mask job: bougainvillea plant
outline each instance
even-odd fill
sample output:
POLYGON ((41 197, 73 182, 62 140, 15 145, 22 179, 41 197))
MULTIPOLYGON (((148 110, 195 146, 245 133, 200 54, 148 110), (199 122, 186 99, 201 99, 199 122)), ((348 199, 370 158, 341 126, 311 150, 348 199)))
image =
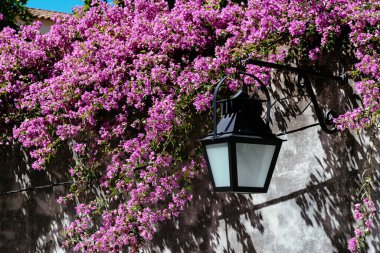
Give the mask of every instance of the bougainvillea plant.
MULTIPOLYGON (((117 252, 121 250, 136 252, 154 235, 156 222, 175 218, 191 199, 191 181, 195 174, 202 172, 203 164, 196 139, 206 133, 209 107, 214 87, 219 78, 226 73, 234 75, 240 59, 257 58, 277 62, 301 62, 311 66, 320 59, 335 52, 346 51, 354 54, 356 90, 363 102, 361 106, 336 118, 336 122, 341 130, 378 126, 380 116, 379 101, 379 48, 380 1, 330 0, 251 0, 237 3, 217 0, 178 0, 172 9, 164 0, 127 0, 119 5, 109 5, 100 1, 87 10, 78 9, 74 15, 57 17, 49 33, 40 35, 38 22, 17 32, 9 27, 0 32, 0 109, 1 141, 4 146, 15 140, 30 152, 34 169, 41 170, 48 166, 52 158, 67 145, 77 158, 67 168, 73 180, 70 194, 59 199, 64 202, 76 198, 79 202, 76 207, 77 217, 65 230, 65 245, 84 252, 117 252), (94 185, 100 188, 94 193, 94 185)), ((267 70, 248 65, 246 70, 264 79, 269 77, 267 70)), ((231 78, 228 84, 230 91, 237 89, 239 84, 231 78)), ((257 85, 250 80, 245 80, 248 85, 257 85)))
MULTIPOLYGON (((370 234, 373 226, 373 219, 375 215, 377 210, 374 203, 370 198, 369 194, 368 197, 363 198, 362 203, 356 203, 354 206, 354 218, 358 224, 356 225, 354 230, 355 236, 348 240, 348 248, 350 251, 355 253, 364 251, 366 247, 365 242, 366 236, 370 234)), ((365 183, 367 187, 370 183, 370 179, 368 177, 365 183)))

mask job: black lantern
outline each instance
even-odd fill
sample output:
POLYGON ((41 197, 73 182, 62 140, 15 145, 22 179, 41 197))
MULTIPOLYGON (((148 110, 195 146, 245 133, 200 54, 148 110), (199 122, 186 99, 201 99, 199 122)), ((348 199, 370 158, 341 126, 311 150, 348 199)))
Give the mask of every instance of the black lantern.
MULTIPOLYGON (((269 92, 264 87, 263 89, 267 98, 267 109, 266 124, 261 117, 262 111, 261 101, 255 100, 249 97, 245 89, 238 93, 233 98, 217 101, 217 97, 219 89, 227 77, 224 77, 218 84, 214 93, 213 108, 214 132, 201 140, 212 183, 215 191, 244 192, 250 193, 257 192, 267 192, 281 146, 282 140, 273 135, 269 127, 270 109, 271 106, 269 92), (221 119, 217 125, 217 119, 217 104, 221 104, 221 119)), ((321 79, 338 81, 340 83, 346 80, 344 75, 340 76, 333 76, 313 71, 309 71, 295 67, 252 59, 248 59, 243 62, 242 68, 247 64, 296 73, 297 75, 297 87, 300 89, 305 87, 313 105, 319 123, 286 132, 288 133, 297 132, 313 126, 320 125, 322 130, 329 135, 338 132, 333 119, 337 115, 334 111, 330 111, 324 114, 319 105, 313 90, 311 83, 310 76, 321 79)), ((266 86, 256 76, 239 70, 238 74, 246 75, 251 77, 257 81, 262 87, 266 86)))
MULTIPOLYGON (((207 164, 214 189, 218 192, 244 192, 248 193, 261 192, 259 193, 267 192, 281 146, 283 141, 272 134, 268 124, 269 120, 267 117, 267 125, 261 117, 262 111, 261 101, 251 98, 244 89, 231 98, 217 102, 216 97, 220 86, 226 78, 223 78, 219 83, 214 94, 214 132, 201 140, 207 164), (216 126, 216 111, 217 104, 221 104, 221 110, 222 118, 216 126)), ((268 104, 270 105, 268 92, 266 92, 268 104)), ((269 110, 270 106, 266 109, 269 110)))

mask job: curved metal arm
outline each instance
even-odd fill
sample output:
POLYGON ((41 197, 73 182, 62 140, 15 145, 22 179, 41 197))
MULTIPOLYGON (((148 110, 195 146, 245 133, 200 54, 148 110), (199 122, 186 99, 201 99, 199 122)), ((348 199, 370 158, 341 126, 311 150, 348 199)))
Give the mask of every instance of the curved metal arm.
POLYGON ((219 81, 215 89, 213 97, 213 116, 214 132, 213 137, 215 138, 217 134, 217 101, 217 96, 220 86, 224 83, 225 79, 229 76, 225 76, 219 81))
MULTIPOLYGON (((229 76, 224 76, 218 83, 215 89, 213 96, 213 120, 214 128, 213 137, 215 138, 217 135, 217 97, 219 90, 221 86, 228 77, 229 76)), ((266 116, 266 124, 269 125, 270 119, 270 114, 271 102, 270 98, 269 93, 264 83, 258 78, 252 74, 251 74, 244 72, 240 71, 237 73, 249 76, 256 80, 256 81, 260 83, 261 87, 261 89, 265 94, 267 99, 266 102, 267 107, 266 116)))
POLYGON ((261 89, 264 93, 265 94, 267 99, 266 103, 267 107, 266 116, 266 124, 269 125, 270 119, 270 114, 271 102, 268 90, 266 87, 266 85, 258 78, 252 74, 240 71, 239 70, 239 74, 241 74, 249 76, 256 80, 261 85, 261 89))
POLYGON ((323 131, 329 134, 336 133, 337 129, 333 122, 333 118, 337 118, 337 113, 331 110, 324 115, 318 104, 317 100, 311 85, 310 79, 309 77, 319 78, 323 79, 332 80, 344 83, 345 79, 344 75, 339 76, 335 76, 317 72, 308 70, 305 70, 301 68, 293 67, 288 65, 284 65, 252 59, 244 60, 244 65, 251 64, 262 67, 265 67, 282 71, 289 71, 297 74, 306 81, 305 82, 304 85, 314 107, 314 109, 320 125, 323 131))

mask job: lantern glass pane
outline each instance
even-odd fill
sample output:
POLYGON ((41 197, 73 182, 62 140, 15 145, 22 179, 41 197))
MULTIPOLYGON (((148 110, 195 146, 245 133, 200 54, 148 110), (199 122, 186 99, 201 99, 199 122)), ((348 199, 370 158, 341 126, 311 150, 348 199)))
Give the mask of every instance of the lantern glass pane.
POLYGON ((253 144, 247 143, 236 143, 237 172, 238 176, 238 187, 264 187, 276 146, 274 145, 253 144))
POLYGON ((215 187, 229 187, 230 185, 229 159, 228 148, 228 143, 220 143, 214 144, 206 145, 206 149, 208 158, 210 165, 215 185, 215 187))

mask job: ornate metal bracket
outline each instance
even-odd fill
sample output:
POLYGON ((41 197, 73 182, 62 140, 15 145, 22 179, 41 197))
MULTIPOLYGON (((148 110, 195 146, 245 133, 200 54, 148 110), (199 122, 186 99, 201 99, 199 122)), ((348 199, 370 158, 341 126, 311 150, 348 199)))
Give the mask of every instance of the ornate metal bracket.
POLYGON ((314 108, 316 116, 323 131, 329 134, 337 132, 336 126, 333 122, 333 118, 337 117, 337 113, 331 110, 324 114, 321 109, 319 105, 313 89, 311 84, 310 77, 313 77, 328 80, 334 80, 340 82, 344 82, 344 76, 336 76, 328 75, 312 71, 308 71, 303 69, 289 66, 256 60, 246 60, 243 64, 249 64, 275 69, 282 71, 289 71, 298 74, 298 85, 305 88, 308 95, 309 96, 314 108), (302 80, 305 81, 301 84, 302 80))

